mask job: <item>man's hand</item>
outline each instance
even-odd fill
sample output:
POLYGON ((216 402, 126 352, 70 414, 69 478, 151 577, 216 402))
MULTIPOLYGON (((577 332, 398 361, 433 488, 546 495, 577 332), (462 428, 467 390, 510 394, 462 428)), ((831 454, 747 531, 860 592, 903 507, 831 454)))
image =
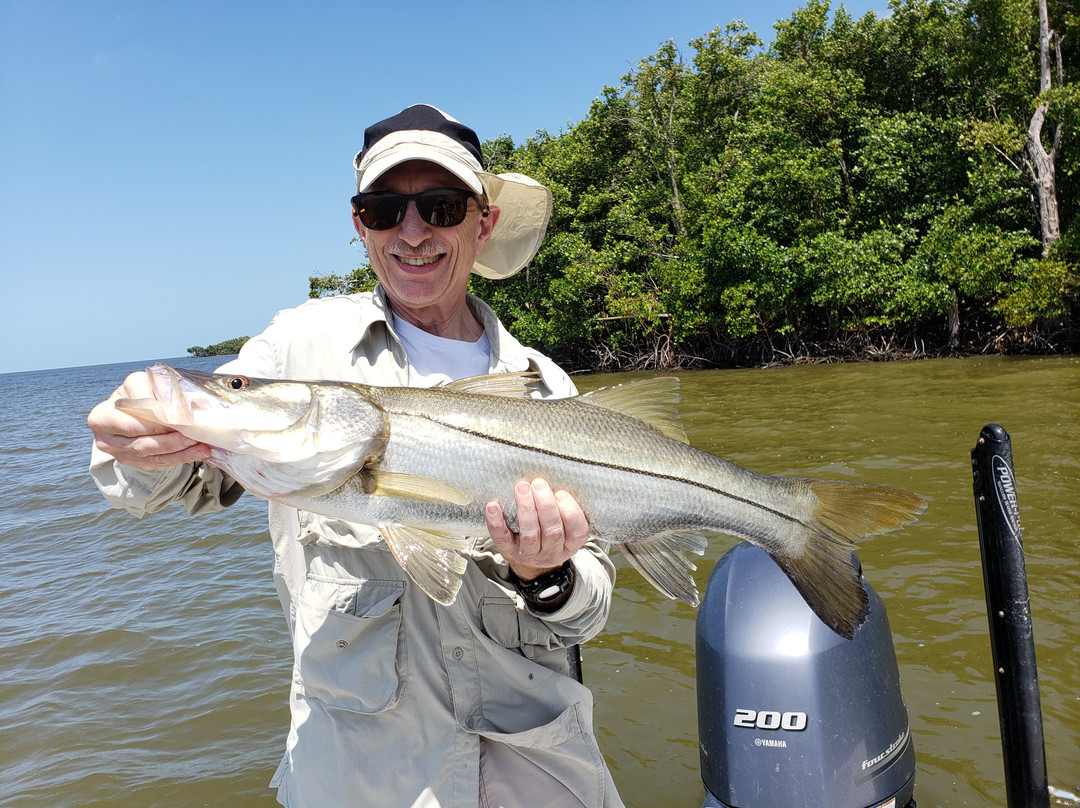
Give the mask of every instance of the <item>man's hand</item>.
POLYGON ((209 447, 166 427, 140 420, 115 408, 115 401, 120 398, 153 398, 152 392, 146 372, 137 372, 128 376, 120 387, 105 401, 97 405, 89 414, 87 422, 95 437, 95 446, 114 457, 122 464, 149 471, 157 471, 168 467, 205 459, 211 455, 209 447))
POLYGON ((501 506, 497 501, 488 502, 486 509, 487 526, 493 542, 520 580, 527 581, 561 565, 586 543, 589 535, 588 521, 576 500, 565 490, 554 492, 546 480, 538 478, 530 483, 524 480, 517 483, 514 489, 518 518, 518 533, 512 532, 507 525, 501 506))

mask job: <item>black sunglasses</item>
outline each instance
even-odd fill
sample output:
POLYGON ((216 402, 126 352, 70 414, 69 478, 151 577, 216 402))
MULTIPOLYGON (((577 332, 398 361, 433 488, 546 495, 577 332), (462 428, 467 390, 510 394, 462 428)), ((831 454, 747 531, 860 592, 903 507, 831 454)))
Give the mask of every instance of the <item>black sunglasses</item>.
POLYGON ((351 198, 353 212, 367 228, 374 230, 385 230, 395 227, 404 219, 408 202, 414 200, 420 216, 427 223, 436 227, 451 227, 460 224, 466 218, 469 198, 476 199, 483 215, 487 216, 489 212, 486 197, 481 197, 468 190, 457 188, 433 188, 414 194, 402 194, 386 191, 363 192, 351 198))

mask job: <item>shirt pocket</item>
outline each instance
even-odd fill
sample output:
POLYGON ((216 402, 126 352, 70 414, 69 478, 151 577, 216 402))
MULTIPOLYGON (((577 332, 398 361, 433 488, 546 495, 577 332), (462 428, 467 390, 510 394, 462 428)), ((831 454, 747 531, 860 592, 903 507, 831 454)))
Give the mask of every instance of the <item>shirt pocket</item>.
MULTIPOLYGON (((481 629, 490 639, 505 648, 519 651, 522 655, 552 671, 565 674, 570 673, 566 648, 562 642, 542 620, 517 607, 514 601, 505 597, 486 596, 481 598, 479 608, 481 629)), ((530 682, 531 686, 539 685, 542 680, 533 676, 530 682)))
POLYGON ((298 690, 305 695, 332 707, 357 713, 374 714, 393 708, 401 701, 405 691, 407 674, 407 648, 401 601, 406 585, 404 581, 344 579, 308 576, 297 600, 295 636, 298 690))
POLYGON ((586 806, 602 806, 605 801, 606 772, 604 762, 595 738, 589 714, 590 708, 580 703, 569 704, 555 719, 544 725, 518 732, 503 732, 487 731, 480 733, 487 739, 511 746, 524 757, 554 777, 573 793, 586 806))

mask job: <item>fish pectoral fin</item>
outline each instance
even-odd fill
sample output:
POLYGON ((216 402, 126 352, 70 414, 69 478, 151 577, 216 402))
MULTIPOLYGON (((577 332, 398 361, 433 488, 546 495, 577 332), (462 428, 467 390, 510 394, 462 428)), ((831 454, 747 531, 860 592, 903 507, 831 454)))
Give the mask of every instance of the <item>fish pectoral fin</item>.
POLYGON ((468 393, 508 397, 526 398, 531 397, 531 393, 538 388, 540 377, 538 372, 521 372, 517 373, 500 373, 479 375, 448 382, 439 386, 445 389, 468 393))
POLYGON ((581 401, 610 409, 638 418, 659 430, 664 436, 685 443, 690 443, 680 422, 677 408, 679 380, 673 376, 660 376, 597 389, 586 393, 579 397, 581 401))
POLYGON ((698 530, 680 530, 656 534, 644 540, 626 543, 613 543, 646 580, 667 597, 680 600, 696 607, 699 603, 698 592, 691 573, 697 566, 687 557, 686 553, 702 555, 708 543, 705 536, 698 530))
POLYGON ((446 605, 453 603, 460 588, 467 561, 460 553, 467 550, 467 538, 438 531, 402 524, 379 525, 380 532, 397 561, 418 587, 436 602, 446 605))
POLYGON ((395 472, 390 472, 374 468, 368 468, 360 472, 366 494, 431 502, 446 502, 457 505, 467 505, 472 499, 463 492, 451 486, 430 478, 395 472))

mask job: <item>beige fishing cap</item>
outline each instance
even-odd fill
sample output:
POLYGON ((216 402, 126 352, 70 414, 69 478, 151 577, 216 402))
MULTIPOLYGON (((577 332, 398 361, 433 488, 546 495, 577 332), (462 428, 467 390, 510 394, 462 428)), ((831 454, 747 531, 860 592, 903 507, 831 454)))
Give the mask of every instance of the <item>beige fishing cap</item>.
POLYGON ((421 160, 437 164, 451 172, 477 194, 487 193, 488 203, 500 207, 500 214, 493 232, 471 270, 489 279, 502 279, 514 275, 534 257, 543 239, 552 209, 552 195, 548 189, 528 176, 516 173, 490 174, 483 170, 480 141, 474 131, 437 108, 426 104, 412 105, 394 116, 366 128, 363 149, 353 158, 358 193, 366 191, 386 171, 406 161, 421 160))

